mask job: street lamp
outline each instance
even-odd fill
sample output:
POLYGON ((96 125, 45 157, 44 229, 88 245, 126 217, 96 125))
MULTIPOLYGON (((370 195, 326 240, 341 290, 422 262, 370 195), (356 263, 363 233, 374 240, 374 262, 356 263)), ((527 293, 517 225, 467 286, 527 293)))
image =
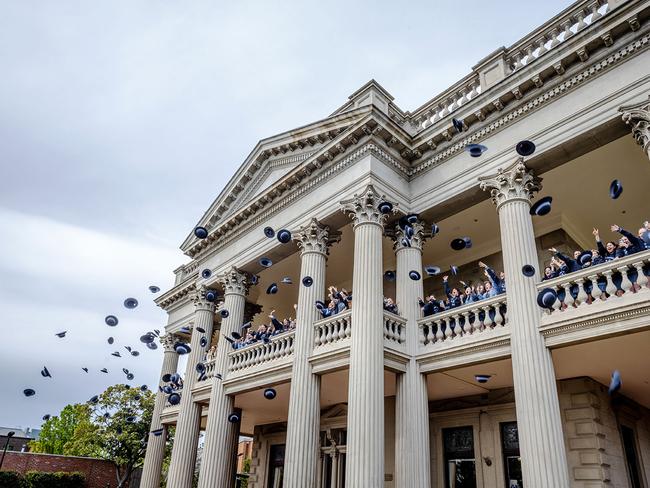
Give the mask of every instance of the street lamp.
POLYGON ((4 448, 2 456, 0 459, 0 468, 1 468, 3 463, 8 446, 10 439, 15 435, 15 431, 9 431, 7 434, 7 439, 4 448))

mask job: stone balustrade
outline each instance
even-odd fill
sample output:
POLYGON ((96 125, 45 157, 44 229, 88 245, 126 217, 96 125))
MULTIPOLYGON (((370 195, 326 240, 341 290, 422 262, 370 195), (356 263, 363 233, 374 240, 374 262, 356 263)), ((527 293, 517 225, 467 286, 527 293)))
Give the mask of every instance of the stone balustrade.
POLYGON ((406 328, 407 320, 395 314, 385 311, 384 312, 383 318, 384 326, 384 341, 386 346, 400 346, 406 342, 406 328))
POLYGON ((418 321, 419 333, 419 343, 423 346, 452 341, 456 338, 464 336, 480 334, 488 330, 497 329, 505 326, 507 322, 506 305, 506 295, 502 294, 486 300, 482 300, 423 318, 418 321))
POLYGON ((314 347, 316 348, 338 342, 350 338, 352 329, 351 310, 346 311, 318 321, 314 323, 314 347))
POLYGON ((645 251, 627 257, 610 261, 540 283, 537 289, 551 288, 556 292, 557 298, 551 309, 546 309, 545 313, 549 315, 559 314, 567 310, 590 305, 598 301, 614 301, 621 297, 647 289, 649 280, 646 274, 650 268, 650 251, 645 251))
POLYGON ((229 361, 228 372, 238 371, 265 363, 280 358, 284 358, 293 354, 294 348, 294 341, 295 331, 291 330, 272 337, 268 343, 261 342, 241 348, 229 353, 229 361))

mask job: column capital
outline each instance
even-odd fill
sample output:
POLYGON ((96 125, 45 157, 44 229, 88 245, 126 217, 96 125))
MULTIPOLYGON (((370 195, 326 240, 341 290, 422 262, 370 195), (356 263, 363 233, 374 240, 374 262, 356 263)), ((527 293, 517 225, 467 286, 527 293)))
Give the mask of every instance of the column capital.
POLYGON ((191 299, 195 306, 195 311, 202 310, 206 310, 215 313, 215 303, 207 300, 206 294, 209 289, 205 286, 202 286, 192 294, 191 299))
POLYGON ((480 188, 483 190, 489 190, 493 201, 498 208, 505 203, 509 201, 516 200, 525 201, 529 203, 535 192, 541 190, 541 178, 534 175, 532 171, 527 168, 523 161, 523 157, 520 157, 510 166, 505 169, 499 168, 496 174, 479 178, 480 188))
POLYGON ((302 255, 313 252, 325 255, 329 255, 329 247, 332 243, 339 242, 341 237, 340 232, 330 230, 329 226, 324 225, 315 218, 312 218, 307 224, 300 228, 294 239, 300 249, 302 255))
POLYGON ((177 341, 177 337, 173 334, 166 334, 163 336, 159 337, 159 340, 165 352, 175 352, 174 349, 174 345, 175 345, 177 341))
POLYGON ((249 286, 246 273, 241 271, 234 266, 233 266, 224 273, 219 276, 218 280, 223 287, 225 295, 232 294, 247 295, 249 286))
POLYGON ((650 95, 648 100, 631 105, 619 107, 619 110, 622 114, 622 120, 631 127, 633 136, 637 143, 641 146, 648 157, 650 158, 650 95))
MULTIPOLYGON (((378 208, 379 204, 386 200, 385 196, 378 193, 372 185, 368 185, 360 194, 355 194, 352 198, 340 202, 343 212, 353 219, 353 224, 355 227, 359 225, 368 223, 380 225, 383 228, 388 215, 380 212, 378 208)), ((392 212, 397 212, 395 207, 392 212)))
POLYGON ((411 236, 407 235, 406 229, 402 229, 399 225, 395 225, 394 229, 389 233, 393 240, 393 248, 396 253, 401 250, 410 248, 422 251, 424 242, 426 238, 424 230, 424 226, 422 222, 418 221, 410 225, 413 232, 411 236))

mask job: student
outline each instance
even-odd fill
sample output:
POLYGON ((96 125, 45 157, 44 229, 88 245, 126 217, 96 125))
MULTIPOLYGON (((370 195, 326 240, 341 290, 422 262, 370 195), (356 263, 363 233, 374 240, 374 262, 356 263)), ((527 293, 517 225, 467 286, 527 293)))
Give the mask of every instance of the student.
POLYGON ((646 249, 645 242, 640 238, 634 235, 615 224, 611 226, 611 231, 620 233, 623 237, 619 241, 619 248, 617 252, 617 257, 624 257, 642 251, 646 249))
POLYGON ((479 299, 473 288, 465 283, 464 281, 460 281, 464 288, 464 293, 461 297, 462 304, 466 304, 473 303, 479 301, 479 299))
POLYGON ((476 287, 476 288, 475 292, 478 299, 479 300, 483 300, 488 298, 487 294, 486 293, 485 286, 484 284, 479 282, 479 283, 476 287))
POLYGON ((484 271, 485 276, 487 277, 491 284, 490 297, 495 296, 499 294, 505 293, 505 273, 502 271, 498 277, 494 271, 494 270, 481 261, 479 261, 478 265, 485 270, 484 271))
MULTIPOLYGON (((569 257, 560 252, 554 247, 549 249, 550 253, 551 252, 555 254, 553 255, 563 262, 566 267, 566 270, 564 274, 574 272, 582 269, 581 265, 576 260, 569 257)), ((576 251, 577 255, 580 256, 580 251, 576 251)))
POLYGON ((443 303, 435 299, 435 296, 432 294, 426 297, 426 302, 419 298, 418 302, 422 310, 425 317, 444 311, 445 308, 443 303))
POLYGON ((549 266, 545 267, 544 272, 544 276, 542 277, 542 281, 544 281, 552 279, 556 277, 556 272, 555 268, 552 264, 549 266))
POLYGON ((613 260, 617 257, 616 253, 618 247, 616 243, 612 241, 607 242, 606 245, 603 245, 600 239, 599 232, 598 228, 594 228, 592 232, 595 238, 600 256, 603 257, 605 262, 613 260))
POLYGON ((462 305, 462 300, 460 296, 460 292, 458 288, 455 287, 450 290, 448 282, 448 277, 446 274, 443 278, 443 283, 444 291, 448 299, 448 303, 447 308, 454 308, 458 307, 462 305))
POLYGON ((388 298, 384 297, 383 307, 384 309, 385 310, 395 314, 398 314, 398 308, 397 306, 391 298, 388 298))

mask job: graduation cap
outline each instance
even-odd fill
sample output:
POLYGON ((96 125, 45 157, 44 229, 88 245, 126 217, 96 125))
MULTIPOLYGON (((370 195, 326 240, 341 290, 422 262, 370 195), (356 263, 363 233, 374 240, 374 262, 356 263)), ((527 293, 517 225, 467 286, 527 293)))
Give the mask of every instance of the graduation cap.
POLYGON ((157 437, 161 436, 164 431, 164 428, 160 428, 151 431, 152 434, 157 437))
POLYGON ((152 285, 150 286, 149 287, 149 291, 154 294, 160 292, 160 288, 158 286, 152 285))
POLYGON ((532 155, 535 151, 536 147, 534 143, 528 140, 524 140, 517 143, 515 149, 517 153, 521 156, 527 156, 532 155))
POLYGON ((273 263, 272 260, 266 257, 264 257, 259 260, 259 264, 264 267, 266 268, 271 267, 273 263))
POLYGON ((88 373, 88 371, 89 371, 87 367, 83 367, 81 368, 84 372, 88 373))
POLYGON ((114 339, 112 336, 108 338, 107 341, 108 344, 111 345, 114 343, 114 339))
POLYGON ((47 377, 51 378, 52 377, 48 369, 44 366, 42 370, 41 369, 41 374, 43 377, 47 377))
POLYGON ((128 373, 126 376, 127 380, 130 381, 134 379, 134 374, 132 373, 128 373))
POLYGON ((110 413, 109 412, 105 412, 103 415, 104 418, 107 419, 111 417, 110 413))
POLYGON ((390 282, 391 282, 395 281, 396 277, 395 271, 389 270, 387 270, 384 274, 384 279, 385 279, 390 282))
POLYGON ((196 325, 195 330, 196 330, 201 333, 205 334, 206 332, 206 330, 204 328, 197 326, 196 325))
POLYGON ((433 223, 431 227, 431 235, 432 237, 439 233, 439 229, 440 230, 437 224, 435 223, 433 223))
POLYGON ((378 206, 378 209, 381 213, 385 215, 390 213, 393 209, 393 207, 392 203, 384 201, 385 202, 381 202, 378 206))
POLYGON ((196 369, 197 373, 201 374, 205 373, 206 369, 206 367, 204 363, 200 362, 198 364, 197 362, 196 369))
POLYGON ((151 350, 156 350, 158 347, 156 343, 154 342, 146 344, 146 346, 151 350))
POLYGON ((400 242, 404 247, 411 247, 411 242, 409 238, 407 237, 403 237, 400 242))
POLYGON ((316 300, 315 305, 318 310, 322 310, 328 307, 326 305, 323 301, 317 301, 316 300))
POLYGON ((141 385, 140 390, 144 392, 147 391, 148 391, 148 386, 146 384, 142 384, 144 385, 141 385))
POLYGON ((184 343, 176 343, 174 347, 174 351, 175 350, 177 354, 182 355, 187 354, 191 352, 191 348, 188 344, 184 343))
POLYGON ((184 326, 178 331, 181 333, 190 334, 191 332, 190 328, 188 326, 184 326))
POLYGON ((269 226, 266 226, 263 231, 265 236, 268 238, 272 238, 275 237, 275 232, 273 228, 269 226))
POLYGON ((409 273, 409 278, 412 280, 416 281, 421 279, 421 276, 419 272, 415 270, 411 270, 409 273))
POLYGON ((309 276, 304 276, 302 280, 302 284, 306 287, 311 287, 313 284, 313 279, 309 276))
POLYGON ((67 332, 68 331, 64 331, 60 332, 55 334, 55 335, 60 338, 64 338, 66 336, 67 332))
POLYGON ((126 299, 125 299, 123 305, 124 303, 124 307, 128 309, 133 309, 137 307, 138 305, 138 300, 134 298, 130 297, 126 299))
POLYGON ((491 377, 491 375, 485 375, 477 374, 476 376, 475 374, 475 379, 478 383, 482 383, 483 384, 488 382, 488 381, 491 377))
POLYGON ((612 374, 610 383, 608 391, 609 395, 613 395, 612 394, 620 389, 622 385, 621 375, 619 371, 615 370, 612 374))
POLYGON ((102 373, 106 373, 107 375, 108 371, 107 368, 103 368, 100 370, 102 373))
POLYGON ((97 394, 89 399, 89 403, 93 403, 94 404, 98 403, 99 399, 99 397, 97 394))
POLYGON ((154 333, 157 337, 158 336, 160 335, 160 331, 158 329, 154 329, 154 333))
POLYGON ((179 383, 181 378, 179 374, 177 373, 173 373, 175 374, 171 374, 170 378, 170 382, 174 383, 175 384, 179 383))
POLYGON ((278 290, 278 287, 276 283, 273 283, 267 288, 266 293, 267 294, 276 294, 278 290))
POLYGON ((255 275, 251 275, 251 284, 253 285, 257 285, 259 282, 259 276, 255 275))
POLYGON ((23 392, 24 396, 29 397, 33 396, 37 393, 36 392, 34 389, 28 388, 26 389, 24 389, 23 392))
POLYGON ((44 421, 50 420, 51 416, 50 414, 47 414, 42 417, 43 422, 44 421))
POLYGON ((452 240, 450 244, 450 247, 454 250, 459 251, 472 246, 471 239, 468 237, 464 237, 460 238, 457 238, 452 240))
POLYGON ((217 298, 217 292, 214 290, 207 290, 205 293, 205 299, 210 302, 214 302, 217 298))
POLYGON ((105 323, 110 326, 115 326, 118 324, 118 320, 116 316, 112 315, 109 315, 105 317, 105 323))
POLYGON ((551 309, 557 298, 555 290, 548 288, 543 288, 538 294, 537 298, 537 302, 540 307, 551 309))
POLYGON ((140 342, 141 342, 145 344, 151 343, 155 341, 155 337, 152 333, 148 332, 140 337, 140 342))
POLYGON ((132 348, 129 346, 124 346, 127 351, 130 352, 132 351, 132 348))
POLYGON ((130 423, 134 423, 136 421, 136 417, 134 416, 129 416, 126 418, 126 422, 130 423))
POLYGON ((206 268, 201 271, 201 276, 203 279, 207 279, 211 277, 212 276, 212 272, 210 269, 206 268))
POLYGON ((271 400, 274 399, 277 395, 277 393, 275 389, 271 388, 266 388, 268 389, 265 389, 263 394, 264 396, 267 400, 271 400))
POLYGON ((166 394, 170 394, 174 391, 173 390, 170 386, 166 385, 167 386, 162 387, 162 391, 166 394))
POLYGON ((586 264, 591 262, 593 257, 593 254, 591 250, 584 250, 578 257, 577 261, 582 265, 586 265, 586 264))
POLYGON ((231 423, 238 423, 240 420, 240 416, 238 413, 234 412, 228 415, 228 421, 231 423))
POLYGON ((611 199, 615 199, 619 198, 622 193, 623 189, 623 187, 621 183, 618 179, 616 179, 611 182, 609 190, 609 194, 611 199))
POLYGON ((131 356, 136 357, 138 357, 140 353, 136 350, 133 350, 130 352, 131 356))
POLYGON ((535 273, 535 267, 529 264, 525 264, 522 268, 522 274, 527 277, 533 277, 535 273))
POLYGON ((452 118, 452 124, 458 133, 460 133, 464 130, 465 126, 464 121, 461 119, 452 118))
POLYGON ((404 229, 405 234, 408 239, 412 239, 414 232, 413 228, 411 225, 407 225, 404 229))
POLYGON ((471 157, 480 157, 483 153, 487 151, 487 147, 483 145, 479 144, 469 144, 465 146, 465 150, 469 153, 471 157))
POLYGON ((238 340, 242 337, 240 333, 236 331, 233 331, 231 334, 232 338, 236 339, 234 340, 238 340))
POLYGON ((531 206, 530 215, 539 216, 543 216, 549 213, 551 210, 552 197, 548 196, 541 199, 531 206))
POLYGON ((179 393, 176 392, 172 392, 168 397, 168 402, 172 405, 176 405, 180 403, 181 397, 179 393))
POLYGON ((206 228, 201 226, 197 226, 194 230, 194 234, 197 238, 202 239, 203 239, 207 238, 208 234, 208 232, 206 228))
POLYGON ((290 242, 291 240, 291 232, 286 229, 282 229, 277 232, 277 238, 280 243, 285 244, 290 242))
POLYGON ((428 276, 433 276, 438 274, 442 271, 441 270, 439 267, 435 266, 425 266, 425 272, 426 272, 428 276))
POLYGON ((403 231, 408 226, 412 225, 416 222, 417 222, 419 215, 417 214, 407 214, 409 215, 402 216, 398 221, 398 225, 403 231))
POLYGON ((285 284, 289 284, 289 285, 293 284, 292 279, 289 277, 283 277, 281 281, 281 283, 285 284))
POLYGON ((207 344, 207 339, 204 335, 202 338, 201 336, 200 343, 201 347, 205 347, 207 344))
POLYGON ((458 273, 458 267, 454 265, 451 265, 450 267, 450 271, 453 275, 457 275, 458 273))
POLYGON ((111 353, 112 356, 117 357, 121 357, 121 355, 119 351, 114 351, 116 352, 111 353))
MULTIPOLYGON (((219 313, 222 318, 227 318, 229 315, 229 311, 226 309, 221 309, 219 313)), ((203 333, 205 333, 205 330, 203 330, 203 333)))

